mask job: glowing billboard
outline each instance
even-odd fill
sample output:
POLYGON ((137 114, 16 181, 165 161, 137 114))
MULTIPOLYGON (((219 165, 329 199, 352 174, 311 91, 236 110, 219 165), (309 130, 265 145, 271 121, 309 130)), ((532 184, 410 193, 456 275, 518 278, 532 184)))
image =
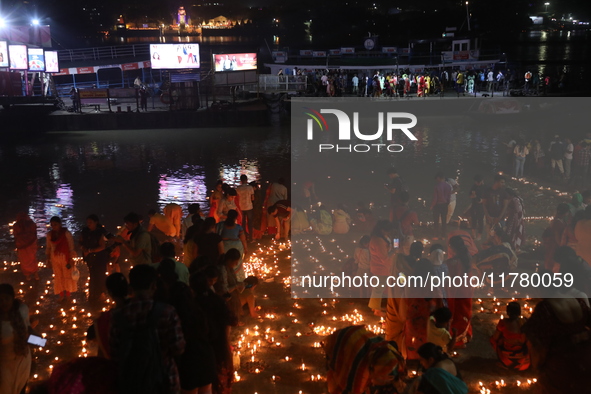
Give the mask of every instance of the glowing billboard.
POLYGON ((8 49, 7 42, 5 41, 0 41, 0 67, 2 68, 9 67, 9 62, 8 49))
POLYGON ((35 72, 41 72, 45 71, 45 63, 44 50, 41 48, 28 48, 28 70, 35 72))
POLYGON ((58 52, 56 51, 45 51, 45 56, 46 70, 44 70, 48 73, 58 73, 60 72, 58 59, 58 52))
POLYGON ((234 71, 255 70, 257 69, 257 53, 239 53, 237 54, 214 54, 215 72, 234 71))
POLYGON ((8 45, 9 52, 10 64, 10 69, 15 70, 28 70, 27 45, 8 45))
POLYGON ((200 67, 199 46, 198 44, 191 43, 189 44, 151 44, 150 47, 151 67, 154 69, 195 69, 200 67))

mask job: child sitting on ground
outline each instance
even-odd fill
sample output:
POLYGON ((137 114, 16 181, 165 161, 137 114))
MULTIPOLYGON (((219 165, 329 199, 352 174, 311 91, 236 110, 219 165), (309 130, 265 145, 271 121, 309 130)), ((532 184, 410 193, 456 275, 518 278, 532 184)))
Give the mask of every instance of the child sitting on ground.
POLYGON ((530 357, 527 346, 525 334, 521 333, 521 328, 525 321, 521 317, 521 310, 519 302, 510 302, 507 306, 507 312, 508 318, 501 319, 498 324, 495 332, 490 341, 497 354, 499 361, 506 367, 518 371, 523 371, 528 369, 530 365, 530 357))
POLYGON ((450 334, 450 324, 452 316, 452 313, 450 309, 445 306, 434 311, 430 317, 429 325, 428 326, 427 341, 435 344, 443 349, 443 351, 448 353, 452 351, 455 343, 456 343, 456 333, 454 328, 453 334, 450 334))

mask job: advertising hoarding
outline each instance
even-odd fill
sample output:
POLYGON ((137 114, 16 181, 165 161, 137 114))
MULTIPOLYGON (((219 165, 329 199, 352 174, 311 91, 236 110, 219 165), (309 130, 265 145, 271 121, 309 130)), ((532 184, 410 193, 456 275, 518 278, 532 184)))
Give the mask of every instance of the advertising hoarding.
POLYGON ((214 54, 215 72, 234 71, 255 70, 257 69, 257 53, 239 53, 237 54, 214 54))
POLYGON ((194 43, 190 43, 186 44, 150 44, 150 52, 151 64, 153 69, 195 69, 200 67, 199 45, 194 43))
POLYGON ((44 50, 41 48, 28 48, 28 70, 35 72, 41 72, 45 71, 45 63, 44 50))
POLYGON ((6 41, 0 41, 0 67, 4 68, 9 66, 8 46, 6 41))
POLYGON ((58 57, 58 52, 56 51, 45 51, 45 57, 46 69, 45 71, 49 73, 60 73, 58 57))
POLYGON ((10 64, 10 69, 15 70, 28 70, 27 45, 8 45, 9 52, 10 64))

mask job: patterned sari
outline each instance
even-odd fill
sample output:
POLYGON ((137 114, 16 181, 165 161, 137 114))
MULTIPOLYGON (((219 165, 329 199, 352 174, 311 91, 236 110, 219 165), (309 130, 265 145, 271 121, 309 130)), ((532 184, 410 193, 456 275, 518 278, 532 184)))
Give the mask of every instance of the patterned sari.
MULTIPOLYGON (((500 320, 497 326, 496 331, 490 339, 490 341, 497 354, 499 361, 508 368, 519 371, 523 371, 528 369, 530 365, 530 358, 527 346, 525 334, 521 333, 522 332, 516 333, 509 330, 507 326, 507 320, 500 320)), ((523 319, 516 319, 520 327, 523 325, 523 319)))
POLYGON ((368 393, 373 381, 382 381, 389 380, 390 383, 379 387, 378 391, 396 393, 401 392, 403 385, 401 378, 406 377, 406 366, 403 358, 397 350, 390 344, 361 326, 352 326, 339 330, 327 337, 324 346, 327 363, 327 378, 329 394, 361 394, 368 393))

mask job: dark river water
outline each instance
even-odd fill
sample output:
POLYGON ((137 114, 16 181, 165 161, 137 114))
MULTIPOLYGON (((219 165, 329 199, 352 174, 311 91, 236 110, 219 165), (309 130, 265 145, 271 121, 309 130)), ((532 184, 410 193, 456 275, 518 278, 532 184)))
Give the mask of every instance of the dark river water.
MULTIPOLYGON (((63 217, 67 226, 74 231, 80 229, 85 217, 92 213, 99 214, 109 230, 122 223, 122 218, 131 210, 146 216, 149 209, 161 208, 169 202, 176 202, 186 208, 189 203, 198 202, 207 210, 207 196, 219 178, 235 186, 241 174, 246 174, 250 180, 259 180, 263 186, 283 176, 296 182, 301 180, 301 174, 291 174, 291 158, 298 160, 302 146, 291 146, 289 123, 280 122, 272 126, 254 127, 167 130, 99 131, 52 133, 32 139, 3 140, 0 144, 0 163, 4 187, 0 191, 0 223, 3 227, 15 220, 17 211, 27 211, 38 224, 40 235, 44 235, 49 218, 55 215, 63 217)), ((357 168, 353 164, 349 173, 341 172, 338 162, 329 163, 312 171, 319 197, 334 203, 342 202, 353 208, 358 201, 373 202, 376 207, 389 199, 380 186, 387 181, 385 169, 392 165, 397 166, 409 185, 413 198, 431 199, 434 172, 441 170, 452 177, 458 177, 463 189, 458 198, 458 206, 468 203, 467 194, 475 173, 483 174, 488 185, 496 171, 506 169, 506 149, 503 143, 521 136, 527 139, 541 137, 545 143, 561 126, 561 117, 555 116, 553 121, 537 121, 531 118, 516 118, 502 127, 492 127, 486 118, 470 117, 460 114, 452 118, 434 116, 415 130, 420 141, 406 144, 404 153, 377 160, 370 157, 357 168), (457 127, 440 127, 451 119, 457 127)), ((529 214, 551 214, 544 198, 530 202, 529 214)), ((575 137, 583 135, 584 130, 573 127, 568 129, 575 137)), ((293 193, 299 193, 301 184, 292 185, 293 193)), ((526 176, 532 167, 526 161, 526 176)), ((535 196, 532 188, 527 196, 535 196)))
POLYGON ((100 214, 104 224, 111 230, 120 223, 127 212, 134 211, 146 216, 150 208, 161 208, 169 202, 176 202, 185 207, 190 203, 197 202, 207 209, 206 198, 218 179, 222 179, 231 184, 236 184, 241 174, 264 183, 282 176, 289 177, 289 131, 278 126, 261 128, 248 127, 220 129, 105 131, 49 134, 36 140, 1 142, 0 147, 0 164, 4 169, 2 177, 6 186, 0 193, 0 203, 3 207, 0 214, 0 222, 4 225, 15 220, 16 211, 28 211, 39 226, 39 235, 43 235, 50 217, 55 215, 63 217, 68 228, 78 231, 89 213, 100 214))

